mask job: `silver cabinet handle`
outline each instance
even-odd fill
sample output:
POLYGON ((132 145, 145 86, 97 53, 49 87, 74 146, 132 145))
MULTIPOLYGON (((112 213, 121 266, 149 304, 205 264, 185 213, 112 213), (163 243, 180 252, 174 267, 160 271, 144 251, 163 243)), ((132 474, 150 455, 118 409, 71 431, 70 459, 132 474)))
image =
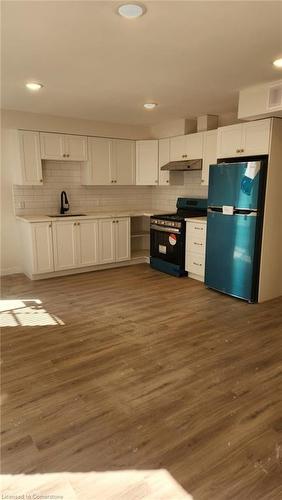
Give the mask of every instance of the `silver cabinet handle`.
POLYGON ((203 246, 203 244, 201 243, 194 242, 194 245, 203 246))
POLYGON ((195 265, 201 267, 202 265, 202 264, 194 262, 192 263, 195 265))

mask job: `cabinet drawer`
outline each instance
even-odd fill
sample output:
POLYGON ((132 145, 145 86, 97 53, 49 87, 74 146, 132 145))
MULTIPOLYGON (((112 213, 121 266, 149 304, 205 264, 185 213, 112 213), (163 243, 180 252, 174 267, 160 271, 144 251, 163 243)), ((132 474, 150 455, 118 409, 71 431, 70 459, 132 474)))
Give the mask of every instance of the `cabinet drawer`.
POLYGON ((198 253, 189 252, 187 256, 187 265, 186 267, 188 272, 204 276, 205 262, 205 255, 197 254, 198 253))
POLYGON ((197 241, 199 240, 205 242, 206 238, 206 224, 194 222, 188 222, 187 229, 187 235, 188 241, 197 241))
POLYGON ((188 254, 191 252, 203 255, 205 254, 205 239, 199 238, 201 239, 192 239, 188 234, 187 244, 186 246, 188 254))

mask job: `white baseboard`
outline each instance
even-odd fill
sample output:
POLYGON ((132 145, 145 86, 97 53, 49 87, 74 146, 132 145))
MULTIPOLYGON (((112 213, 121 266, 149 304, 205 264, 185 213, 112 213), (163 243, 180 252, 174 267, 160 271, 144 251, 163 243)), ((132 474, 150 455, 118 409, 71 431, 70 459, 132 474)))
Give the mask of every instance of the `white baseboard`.
POLYGON ((21 268, 19 267, 10 267, 12 268, 1 269, 0 272, 0 276, 4 276, 14 274, 18 274, 23 272, 21 268))

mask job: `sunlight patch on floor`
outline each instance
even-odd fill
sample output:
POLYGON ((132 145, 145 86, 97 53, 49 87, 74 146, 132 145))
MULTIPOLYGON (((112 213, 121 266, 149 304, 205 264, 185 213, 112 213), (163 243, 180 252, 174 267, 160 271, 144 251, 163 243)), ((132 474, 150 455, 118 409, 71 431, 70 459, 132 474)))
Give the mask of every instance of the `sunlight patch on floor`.
POLYGON ((126 470, 99 472, 77 473, 70 473, 66 472, 60 473, 41 474, 29 475, 2 475, 2 495, 10 495, 3 498, 8 498, 14 495, 23 495, 23 498, 43 498, 42 495, 53 499, 62 500, 142 500, 193 500, 193 497, 187 493, 171 475, 167 470, 163 469, 157 470, 126 470))
POLYGON ((44 308, 40 299, 25 299, 17 300, 0 300, 0 327, 30 326, 64 325, 64 323, 61 319, 47 311, 44 308))

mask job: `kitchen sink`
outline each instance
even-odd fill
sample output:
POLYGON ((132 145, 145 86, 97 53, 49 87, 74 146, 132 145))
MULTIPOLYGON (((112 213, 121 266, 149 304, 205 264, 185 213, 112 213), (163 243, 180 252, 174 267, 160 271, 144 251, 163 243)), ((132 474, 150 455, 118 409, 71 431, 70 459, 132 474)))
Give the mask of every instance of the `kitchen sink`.
POLYGON ((54 217, 52 218, 63 217, 77 217, 86 216, 86 214, 51 214, 53 215, 48 215, 48 217, 54 217))

